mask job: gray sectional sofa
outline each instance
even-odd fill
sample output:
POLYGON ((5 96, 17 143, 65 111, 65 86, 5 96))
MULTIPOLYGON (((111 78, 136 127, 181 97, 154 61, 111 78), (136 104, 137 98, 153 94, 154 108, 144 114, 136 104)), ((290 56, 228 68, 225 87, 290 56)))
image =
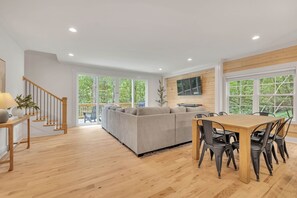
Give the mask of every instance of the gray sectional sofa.
POLYGON ((114 106, 107 106, 103 108, 102 119, 102 127, 116 138, 122 143, 131 149, 136 155, 140 155, 149 152, 168 147, 188 142, 192 140, 192 118, 198 113, 209 114, 203 107, 188 108, 182 107, 171 108, 167 107, 157 107, 133 108, 122 109, 114 106))

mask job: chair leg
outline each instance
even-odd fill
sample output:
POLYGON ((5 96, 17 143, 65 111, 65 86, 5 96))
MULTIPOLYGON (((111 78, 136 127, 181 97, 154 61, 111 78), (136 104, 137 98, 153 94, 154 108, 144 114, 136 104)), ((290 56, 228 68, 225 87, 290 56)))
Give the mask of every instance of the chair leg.
POLYGON ((204 154, 207 148, 205 144, 203 144, 203 147, 201 155, 199 160, 198 167, 199 169, 200 167, 204 157, 204 154))
POLYGON ((256 174, 257 181, 259 181, 259 175, 260 159, 260 153, 258 152, 252 152, 254 151, 251 152, 252 162, 253 166, 255 174, 256 174))
POLYGON ((269 171, 271 176, 272 176, 272 168, 269 161, 266 151, 263 152, 263 153, 266 165, 269 171))
POLYGON ((271 146, 272 143, 267 143, 266 148, 265 146, 265 150, 267 157, 269 163, 271 168, 273 169, 272 160, 272 150, 271 152, 272 148, 272 144, 271 146))
POLYGON ((237 166, 235 160, 234 154, 233 151, 232 152, 231 151, 229 155, 231 155, 231 157, 234 167, 235 170, 237 170, 237 166))
POLYGON ((274 158, 276 162, 276 164, 278 164, 278 160, 275 149, 273 142, 272 145, 272 153, 274 158))
POLYGON ((218 174, 219 179, 221 179, 221 173, 222 163, 222 159, 224 151, 223 149, 216 149, 218 150, 214 150, 216 162, 216 166, 218 174))
POLYGON ((214 152, 210 149, 211 162, 213 159, 214 152))
POLYGON ((289 157, 289 156, 286 145, 286 142, 284 140, 284 149, 285 153, 287 156, 288 159, 289 157))
POLYGON ((282 158, 283 158, 283 162, 286 163, 286 161, 284 151, 284 144, 283 146, 282 142, 277 142, 278 148, 282 158))

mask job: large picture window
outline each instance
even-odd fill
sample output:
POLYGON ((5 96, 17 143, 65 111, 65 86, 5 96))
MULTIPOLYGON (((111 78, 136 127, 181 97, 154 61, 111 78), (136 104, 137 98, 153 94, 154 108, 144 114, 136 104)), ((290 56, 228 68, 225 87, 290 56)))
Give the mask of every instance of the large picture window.
POLYGON ((294 115, 294 81, 295 76, 291 74, 286 74, 282 75, 274 76, 271 77, 257 78, 245 80, 232 80, 228 82, 228 88, 227 92, 228 96, 228 109, 229 113, 234 114, 249 114, 253 112, 262 111, 269 112, 274 114, 278 117, 286 117, 294 115))

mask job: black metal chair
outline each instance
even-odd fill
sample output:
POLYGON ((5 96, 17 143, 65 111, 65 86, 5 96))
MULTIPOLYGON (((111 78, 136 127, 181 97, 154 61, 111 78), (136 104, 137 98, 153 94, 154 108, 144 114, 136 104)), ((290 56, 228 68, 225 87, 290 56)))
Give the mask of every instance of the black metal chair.
MULTIPOLYGON (((266 147, 265 147, 269 163, 272 169, 273 169, 272 158, 272 153, 277 165, 278 163, 278 159, 276 153, 275 148, 273 143, 275 139, 277 134, 281 131, 284 125, 279 124, 282 122, 278 121, 272 125, 272 127, 271 132, 275 127, 275 132, 274 134, 270 133, 269 135, 269 139, 268 139, 266 147)), ((251 141, 253 141, 257 143, 260 143, 263 139, 264 133, 265 135, 265 129, 264 132, 259 132, 257 136, 255 136, 255 135, 251 137, 251 141)))
POLYGON ((281 124, 281 126, 282 128, 280 129, 278 134, 276 134, 274 140, 277 144, 278 148, 284 163, 286 163, 285 155, 285 153, 288 159, 289 157, 289 155, 287 150, 285 138, 287 135, 292 121, 293 117, 291 117, 281 124), (285 132, 281 135, 279 135, 280 131, 284 130, 283 131, 285 132), (288 127, 285 129, 283 128, 288 127))
MULTIPOLYGON (((223 126, 220 123, 207 120, 201 120, 204 131, 205 137, 202 152, 198 165, 199 169, 203 160, 205 151, 209 148, 214 154, 215 156, 217 172, 218 172, 218 177, 221 178, 222 159, 223 155, 223 154, 226 150, 229 154, 228 156, 230 161, 232 160, 235 170, 237 170, 237 168, 234 157, 232 147, 232 145, 227 142, 226 139, 225 130, 223 126), (215 123, 217 128, 218 126, 223 132, 223 136, 224 137, 219 140, 213 138, 214 130, 213 124, 215 123)), ((202 126, 200 125, 198 121, 198 126, 202 126)))
POLYGON ((228 115, 229 114, 223 111, 222 111, 217 114, 220 116, 228 115))
POLYGON ((208 117, 211 117, 218 116, 220 115, 214 112, 210 112, 208 115, 208 117))
POLYGON ((96 112, 96 106, 93 106, 92 111, 90 112, 83 112, 84 118, 84 123, 86 123, 86 121, 92 122, 92 121, 96 122, 97 117, 96 112))
MULTIPOLYGON (((203 126, 200 126, 198 125, 201 136, 200 139, 200 145, 201 145, 205 138, 203 126)), ((214 133, 213 136, 213 138, 218 139, 224 136, 222 134, 214 133)), ((199 118, 208 117, 207 115, 203 114, 197 114, 196 113, 195 118, 199 118)), ((212 152, 211 154, 211 160, 212 158, 212 152)))
MULTIPOLYGON (((226 130, 225 132, 226 136, 227 140, 226 138, 227 142, 231 143, 230 142, 230 138, 233 137, 234 141, 237 141, 238 139, 235 132, 230 131, 226 130)), ((225 115, 229 115, 225 112, 219 112, 219 114, 215 113, 211 112, 213 113, 209 113, 209 117, 220 116, 225 115)), ((215 130, 216 133, 220 135, 223 135, 222 132, 218 131, 220 130, 215 130)))
MULTIPOLYGON (((268 157, 265 149, 269 138, 269 135, 272 129, 274 122, 269 122, 271 123, 267 123, 259 125, 259 126, 254 129, 252 134, 254 133, 265 126, 265 132, 263 138, 261 142, 257 142, 251 141, 251 154, 252 162, 255 174, 256 174, 257 181, 259 181, 259 177, 260 161, 260 157, 261 153, 263 153, 265 160, 266 165, 269 171, 271 176, 272 176, 272 169, 268 160, 268 157)), ((240 149, 240 145, 238 141, 237 142, 233 142, 232 145, 233 149, 240 149)), ((227 165, 229 165, 230 161, 230 159, 229 158, 227 165)))

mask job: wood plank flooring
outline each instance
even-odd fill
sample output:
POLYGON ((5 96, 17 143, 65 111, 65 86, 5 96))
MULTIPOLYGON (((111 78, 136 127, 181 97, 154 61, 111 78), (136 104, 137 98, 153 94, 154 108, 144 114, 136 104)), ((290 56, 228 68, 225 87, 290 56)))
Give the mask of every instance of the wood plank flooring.
MULTIPOLYGON (((239 181, 238 171, 226 167, 226 157, 224 158, 222 172, 222 179, 218 179, 215 165, 215 161, 210 161, 209 153, 207 153, 201 168, 197 169, 197 162, 191 159, 191 144, 187 144, 177 147, 160 151, 137 158, 132 152, 103 130, 97 126, 73 128, 69 130, 69 134, 48 137, 36 138, 32 140, 31 149, 26 150, 24 145, 18 145, 15 154, 15 170, 7 173, 8 165, 4 164, 0 165, 0 197, 19 197, 23 198, 32 197, 39 197, 43 198, 60 197, 72 198, 77 197, 102 197, 106 198, 129 197, 145 198, 168 197, 172 198, 206 197, 297 197, 297 144, 288 143, 290 157, 285 165, 281 159, 279 165, 274 164, 274 176, 269 176, 263 160, 261 161, 260 182, 255 182, 255 175, 251 171, 252 179, 250 184, 244 184, 239 181)), ((238 153, 236 156, 238 165, 238 153)))

